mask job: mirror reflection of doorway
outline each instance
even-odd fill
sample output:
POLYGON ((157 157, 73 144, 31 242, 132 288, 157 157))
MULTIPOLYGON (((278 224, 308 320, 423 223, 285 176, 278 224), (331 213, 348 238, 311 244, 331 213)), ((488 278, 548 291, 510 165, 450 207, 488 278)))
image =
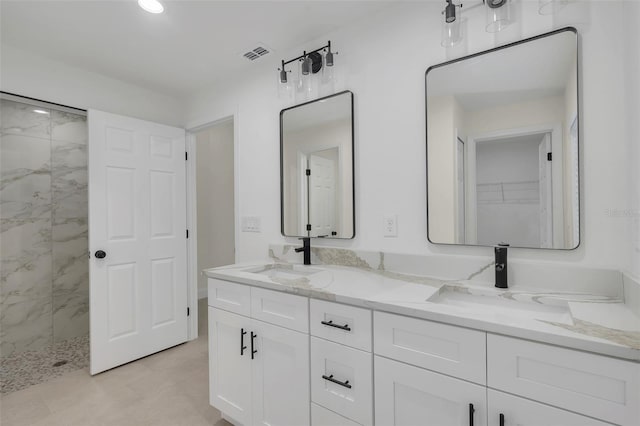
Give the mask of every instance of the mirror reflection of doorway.
POLYGON ((484 245, 493 245, 504 242, 514 246, 552 248, 553 240, 551 141, 551 134, 547 132, 519 136, 485 140, 476 144, 477 243, 484 245))
POLYGON ((308 200, 308 222, 311 226, 308 236, 315 237, 324 237, 336 235, 338 231, 337 226, 337 208, 338 204, 337 195, 339 152, 338 147, 317 151, 309 154, 308 159, 308 168, 309 172, 307 176, 308 180, 309 195, 308 200))

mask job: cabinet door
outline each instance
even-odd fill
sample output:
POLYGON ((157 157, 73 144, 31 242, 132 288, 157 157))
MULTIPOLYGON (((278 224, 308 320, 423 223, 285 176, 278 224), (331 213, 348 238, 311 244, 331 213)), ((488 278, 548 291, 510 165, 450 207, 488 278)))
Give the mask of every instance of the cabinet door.
POLYGON ((376 424, 388 426, 442 425, 447 426, 486 426, 486 389, 481 386, 381 357, 375 356, 374 360, 375 378, 375 412, 376 424))
POLYGON ((301 426, 310 424, 309 367, 309 335, 305 334, 252 319, 253 343, 249 334, 249 354, 254 350, 252 365, 253 421, 252 425, 289 426, 301 426))
POLYGON ((251 364, 250 337, 251 319, 219 309, 209 307, 209 368, 210 404, 240 423, 247 425, 251 424, 251 364), (241 342, 246 346, 241 355, 241 342))
POLYGON ((493 390, 488 390, 488 417, 489 425, 494 426, 606 426, 609 424, 563 410, 493 390))

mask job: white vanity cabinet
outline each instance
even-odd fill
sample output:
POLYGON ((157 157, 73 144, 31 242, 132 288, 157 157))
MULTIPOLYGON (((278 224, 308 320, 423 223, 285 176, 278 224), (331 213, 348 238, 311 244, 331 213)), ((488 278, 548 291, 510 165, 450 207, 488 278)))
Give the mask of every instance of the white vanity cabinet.
POLYGON ((486 426, 486 388, 481 386, 375 355, 375 412, 376 424, 388 426, 440 425, 455 426, 486 426))
MULTIPOLYGON (((209 362, 210 404, 217 408, 237 425, 310 425, 309 368, 309 335, 306 333, 209 306, 209 362)), ((216 291, 222 288, 229 290, 225 281, 209 279, 210 294, 221 294, 221 300, 210 300, 210 304, 223 303, 239 312, 255 312, 249 308, 254 305, 261 310, 257 315, 262 318, 273 318, 275 322, 290 323, 299 330, 300 324, 290 319, 299 316, 308 317, 308 299, 277 292, 261 290, 253 294, 250 287, 235 284, 233 291, 216 291), (249 297, 243 296, 245 291, 249 291, 249 297), (242 303, 250 303, 246 308, 242 303)))
POLYGON ((640 363, 427 320, 295 295, 209 278, 209 321, 210 403, 236 425, 389 426, 435 425, 440 426, 640 426, 640 363))
POLYGON ((640 425, 640 364, 599 355, 413 318, 379 312, 374 312, 374 338, 375 418, 378 425, 409 425, 424 424, 447 425, 477 425, 502 426, 516 425, 529 426, 590 426, 612 424, 628 426, 640 425))

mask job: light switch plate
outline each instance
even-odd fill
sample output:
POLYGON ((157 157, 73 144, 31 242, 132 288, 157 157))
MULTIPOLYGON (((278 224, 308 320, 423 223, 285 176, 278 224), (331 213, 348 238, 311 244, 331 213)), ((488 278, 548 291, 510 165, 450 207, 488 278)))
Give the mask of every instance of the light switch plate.
POLYGON ((260 217, 254 216, 243 216, 241 223, 241 228, 242 232, 254 232, 258 233, 261 232, 260 217))
POLYGON ((397 215, 383 216, 383 233, 384 237, 397 237, 398 233, 397 232, 397 215))

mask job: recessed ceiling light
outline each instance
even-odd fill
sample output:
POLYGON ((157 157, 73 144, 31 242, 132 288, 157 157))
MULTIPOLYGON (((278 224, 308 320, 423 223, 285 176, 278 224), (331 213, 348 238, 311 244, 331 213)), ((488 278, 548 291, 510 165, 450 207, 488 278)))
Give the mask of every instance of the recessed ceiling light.
POLYGON ((156 14, 162 13, 164 10, 164 8, 161 3, 157 0, 138 0, 138 5, 143 9, 148 12, 156 14))
POLYGON ((48 112, 40 109, 34 109, 33 112, 41 114, 49 114, 48 112))

